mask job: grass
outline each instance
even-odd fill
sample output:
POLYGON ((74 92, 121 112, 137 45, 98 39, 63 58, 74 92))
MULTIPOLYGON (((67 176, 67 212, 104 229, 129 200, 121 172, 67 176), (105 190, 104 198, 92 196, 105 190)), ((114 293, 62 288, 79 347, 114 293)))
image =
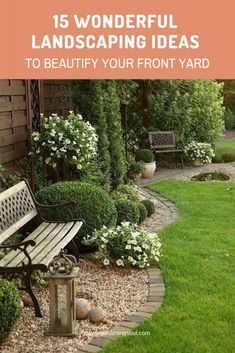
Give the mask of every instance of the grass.
POLYGON ((219 163, 226 162, 231 162, 235 161, 235 139, 230 139, 226 140, 218 141, 216 144, 215 152, 215 156, 214 161, 219 163))
POLYGON ((180 212, 180 218, 159 233, 163 244, 160 265, 166 286, 166 294, 163 305, 150 319, 138 326, 138 331, 149 331, 151 336, 136 336, 120 337, 112 342, 102 350, 102 353, 219 353, 234 353, 235 341, 235 202, 235 183, 214 182, 208 183, 173 181, 163 181, 152 185, 151 189, 159 192, 176 203, 180 212))

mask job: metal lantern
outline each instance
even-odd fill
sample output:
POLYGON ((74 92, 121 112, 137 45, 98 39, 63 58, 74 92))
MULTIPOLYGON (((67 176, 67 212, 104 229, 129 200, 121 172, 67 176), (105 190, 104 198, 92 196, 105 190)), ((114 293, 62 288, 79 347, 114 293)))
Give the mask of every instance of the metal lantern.
POLYGON ((74 286, 74 280, 77 275, 79 269, 75 267, 76 263, 76 259, 70 255, 66 255, 62 249, 59 255, 55 257, 49 265, 49 272, 46 276, 49 282, 50 311, 49 331, 45 335, 66 336, 74 336, 76 333, 75 291, 74 286))

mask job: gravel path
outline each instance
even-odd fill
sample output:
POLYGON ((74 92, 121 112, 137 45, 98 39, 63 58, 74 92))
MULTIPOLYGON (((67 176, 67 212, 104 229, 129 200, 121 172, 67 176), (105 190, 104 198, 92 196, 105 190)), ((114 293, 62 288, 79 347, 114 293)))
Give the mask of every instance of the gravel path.
MULTIPOLYGON (((106 332, 132 314, 136 313, 143 303, 147 301, 149 286, 149 279, 146 270, 134 269, 126 269, 101 267, 89 261, 82 260, 79 265, 80 269, 78 277, 75 283, 76 293, 76 297, 82 297, 87 299, 94 305, 98 304, 106 311, 106 322, 101 324, 92 324, 88 320, 79 321, 78 335, 73 338, 43 336, 48 327, 49 317, 49 310, 48 289, 41 287, 36 289, 35 292, 42 306, 44 318, 35 318, 32 307, 25 307, 22 309, 20 319, 8 338, 0 348, 0 353, 63 353, 68 352, 75 353, 84 345, 94 338, 100 336, 102 332, 106 332)), ((139 187, 139 195, 140 199, 148 198, 153 200, 157 205, 156 212, 141 225, 145 229, 150 232, 156 232, 172 221, 178 216, 176 207, 171 203, 152 192, 139 187)))

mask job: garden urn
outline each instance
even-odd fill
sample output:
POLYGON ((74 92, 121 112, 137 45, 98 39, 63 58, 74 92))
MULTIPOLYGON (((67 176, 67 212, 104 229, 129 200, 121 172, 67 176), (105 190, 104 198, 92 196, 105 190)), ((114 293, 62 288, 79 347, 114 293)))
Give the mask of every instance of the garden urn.
POLYGON ((144 179, 145 178, 149 178, 153 177, 154 173, 156 169, 156 163, 154 160, 153 162, 145 163, 144 164, 145 169, 142 175, 144 179))

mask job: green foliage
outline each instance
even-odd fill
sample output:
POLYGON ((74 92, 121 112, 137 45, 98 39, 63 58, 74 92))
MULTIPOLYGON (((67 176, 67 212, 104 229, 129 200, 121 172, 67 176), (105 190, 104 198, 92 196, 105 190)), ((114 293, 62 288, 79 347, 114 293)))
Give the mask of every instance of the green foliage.
POLYGON ((130 163, 129 162, 128 171, 128 172, 130 176, 134 173, 143 173, 145 169, 144 165, 141 161, 137 162, 138 161, 134 161, 130 163))
POLYGON ((225 128, 226 130, 230 130, 234 128, 235 126, 235 114, 231 109, 227 108, 226 109, 224 112, 224 118, 225 128))
POLYGON ((6 176, 4 175, 5 169, 0 163, 0 188, 4 188, 6 189, 11 187, 18 183, 22 180, 23 176, 21 172, 16 172, 10 175, 6 176))
POLYGON ((139 223, 140 215, 139 209, 137 205, 138 204, 134 202, 124 198, 123 198, 115 201, 115 205, 117 210, 118 216, 117 223, 120 224, 122 223, 120 222, 130 221, 136 224, 138 224, 139 223))
POLYGON ((233 139, 230 139, 226 140, 218 141, 216 144, 215 152, 215 156, 213 159, 214 162, 219 163, 234 162, 235 160, 235 140, 233 139))
POLYGON ((147 132, 151 130, 160 130, 164 131, 173 130, 177 132, 177 141, 186 144, 192 140, 214 144, 223 127, 223 117, 224 113, 222 92, 223 84, 212 80, 136 80, 134 85, 126 84, 126 88, 129 102, 128 109, 128 122, 129 134, 131 141, 134 141, 134 145, 143 148, 149 148, 148 136, 147 132))
MULTIPOLYGON (((73 210, 72 209, 74 218, 81 218, 85 220, 86 224, 82 226, 77 236, 79 240, 83 238, 88 234, 92 234, 93 231, 108 223, 110 218, 110 226, 115 225, 117 217, 114 203, 107 193, 98 186, 83 182, 75 181, 70 181, 68 182, 59 182, 43 189, 36 194, 36 199, 43 204, 56 204, 71 201, 75 201, 75 206, 73 210)), ((61 208, 57 211, 46 211, 45 216, 46 217, 53 220, 64 219, 64 213, 61 208)))
POLYGON ((160 130, 175 130, 177 133, 177 138, 185 144, 192 140, 214 144, 218 136, 220 135, 223 128, 223 114, 224 110, 222 106, 223 101, 222 94, 222 86, 223 85, 211 80, 166 80, 160 82, 160 90, 151 93, 151 102, 153 114, 150 119, 151 126, 160 130))
POLYGON ((107 191, 110 187, 115 188, 122 183, 126 174, 126 167, 124 147, 120 113, 120 100, 117 91, 116 82, 112 80, 107 81, 85 80, 86 81, 81 80, 77 81, 74 81, 73 88, 76 105, 76 110, 78 111, 96 127, 98 135, 98 166, 102 173, 103 177, 103 186, 107 191))
POLYGON ((97 169, 97 176, 99 173, 99 178, 98 185, 102 186, 106 191, 109 191, 111 182, 110 179, 110 165, 111 161, 109 151, 109 141, 107 131, 107 125, 106 116, 104 110, 104 91, 102 87, 105 84, 98 80, 78 80, 73 82, 73 91, 76 108, 76 110, 84 116, 86 120, 90 121, 92 125, 96 127, 98 138, 98 155, 96 167, 97 169))
POLYGON ((235 113, 235 80, 232 80, 228 79, 230 80, 225 80, 223 81, 224 83, 223 91, 224 95, 224 104, 226 108, 230 110, 234 113, 235 113))
POLYGON ((108 229, 104 227, 94 233, 86 242, 87 245, 95 245, 99 247, 100 252, 103 256, 103 264, 107 266, 111 263, 113 263, 118 266, 135 266, 141 268, 150 266, 150 261, 159 261, 161 244, 157 235, 153 234, 149 234, 144 230, 128 222, 124 222, 119 226, 108 229))
POLYGON ((105 112, 107 124, 107 132, 109 140, 109 151, 111 159, 111 172, 112 186, 114 189, 123 182, 126 173, 127 165, 126 167, 125 152, 123 138, 123 133, 121 124, 120 107, 120 100, 117 93, 116 84, 114 80, 111 80, 106 82, 105 100, 104 98, 105 106, 105 112))
POLYGON ((124 198, 134 202, 138 201, 138 192, 136 187, 131 185, 123 184, 119 186, 111 193, 111 197, 116 200, 121 198, 124 199, 124 198))
POLYGON ((0 341, 4 340, 9 334, 16 322, 19 316, 20 310, 19 306, 20 304, 20 298, 19 293, 17 289, 14 284, 7 281, 8 280, 0 279, 0 316, 1 320, 0 327, 0 341))
POLYGON ((145 163, 149 163, 154 161, 155 160, 154 153, 149 149, 139 149, 138 151, 137 149, 136 156, 136 161, 141 161, 145 163))
POLYGON ((155 211, 156 207, 153 201, 151 200, 145 199, 140 202, 144 205, 147 210, 147 216, 150 217, 155 211))
POLYGON ((140 216, 139 218, 139 222, 140 224, 147 218, 148 214, 147 210, 144 204, 140 202, 138 203, 137 204, 139 211, 140 216))

